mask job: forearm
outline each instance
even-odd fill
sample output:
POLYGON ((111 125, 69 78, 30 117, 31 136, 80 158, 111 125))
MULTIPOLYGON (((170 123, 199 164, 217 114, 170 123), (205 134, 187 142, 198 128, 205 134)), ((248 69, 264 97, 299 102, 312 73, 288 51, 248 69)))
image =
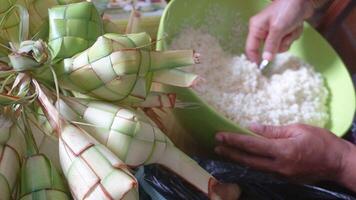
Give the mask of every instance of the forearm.
POLYGON ((344 156, 343 161, 341 172, 338 180, 337 181, 344 186, 355 192, 356 192, 356 147, 355 145, 348 142, 347 143, 348 147, 349 147, 347 152, 346 152, 344 156))

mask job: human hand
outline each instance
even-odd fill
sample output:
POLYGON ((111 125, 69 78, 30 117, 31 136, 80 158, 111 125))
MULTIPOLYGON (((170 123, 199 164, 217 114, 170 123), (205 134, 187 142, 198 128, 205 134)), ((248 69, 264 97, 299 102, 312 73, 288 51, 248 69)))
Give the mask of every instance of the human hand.
MULTIPOLYGON (((279 127, 271 126, 253 125, 250 129, 260 136, 249 136, 240 134, 224 133, 217 134, 216 139, 219 143, 215 150, 219 154, 233 160, 258 169, 268 171, 275 172, 299 181, 334 180, 338 180, 348 185, 355 183, 356 179, 345 181, 345 170, 354 169, 355 166, 347 164, 351 160, 347 160, 351 148, 355 153, 355 147, 350 143, 338 138, 327 130, 310 126, 299 124, 279 127)), ((351 172, 346 176, 351 176, 351 172)))
POLYGON ((313 15, 313 7, 309 0, 275 0, 262 11, 250 19, 249 26, 249 31, 245 48, 247 57, 252 61, 256 63, 260 63, 260 46, 264 42, 263 59, 270 61, 273 59, 276 53, 288 51, 293 41, 299 38, 303 30, 303 21, 313 15))

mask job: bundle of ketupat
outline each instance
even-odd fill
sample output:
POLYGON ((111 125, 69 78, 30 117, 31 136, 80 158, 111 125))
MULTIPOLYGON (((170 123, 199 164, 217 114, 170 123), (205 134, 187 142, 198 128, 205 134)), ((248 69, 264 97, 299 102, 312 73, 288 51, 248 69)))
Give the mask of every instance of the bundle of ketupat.
POLYGON ((41 14, 41 18, 29 16, 33 7, 39 5, 37 1, 26 1, 26 4, 9 4, 6 10, 1 10, 0 32, 7 32, 11 28, 11 37, 1 38, 0 55, 0 115, 7 122, 0 125, 0 186, 0 196, 6 199, 89 199, 138 199, 138 183, 131 171, 141 165, 156 163, 164 166, 181 176, 189 183, 213 199, 236 199, 239 195, 239 186, 220 183, 185 154, 175 147, 159 128, 146 116, 141 108, 164 107, 175 107, 175 95, 163 93, 159 86, 166 84, 182 87, 190 87, 198 77, 194 74, 186 73, 175 68, 193 64, 199 62, 199 56, 191 50, 184 50, 160 52, 153 51, 151 37, 145 33, 131 33, 138 29, 138 15, 134 13, 128 23, 127 34, 104 33, 101 17, 91 2, 84 2, 55 6, 60 3, 44 1, 40 10, 49 9, 49 15, 41 14), (38 135, 34 134, 34 129, 39 130, 48 137, 58 138, 60 165, 67 182, 65 181, 52 163, 57 163, 54 156, 48 157, 39 150, 38 135), (11 21, 11 16, 18 16, 16 23, 11 21), (49 32, 48 40, 41 34, 49 32), (49 23, 49 31, 43 24, 49 23), (35 41, 27 39, 41 37, 35 41), (19 37, 14 36, 15 32, 19 37))

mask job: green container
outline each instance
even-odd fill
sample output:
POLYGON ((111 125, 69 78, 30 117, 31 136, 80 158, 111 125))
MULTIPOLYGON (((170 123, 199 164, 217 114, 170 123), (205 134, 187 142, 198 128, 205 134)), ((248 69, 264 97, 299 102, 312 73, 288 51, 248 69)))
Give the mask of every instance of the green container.
MULTIPOLYGON (((244 45, 233 39, 231 28, 235 26, 236 20, 236 14, 239 13, 239 18, 243 23, 248 24, 249 18, 257 13, 267 5, 269 1, 257 0, 193 0, 173 0, 166 9, 162 17, 158 33, 158 39, 163 38, 168 35, 164 40, 160 40, 158 44, 158 50, 166 50, 169 46, 171 42, 186 26, 198 27, 209 24, 208 32, 220 40, 221 45, 227 49, 231 47, 237 47, 230 50, 237 55, 244 52, 244 45), (209 25, 212 12, 217 14, 220 20, 216 23, 209 25)), ((316 67, 316 70, 323 74, 326 80, 326 84, 330 91, 331 97, 329 101, 329 110, 331 119, 326 127, 336 135, 340 137, 344 135, 350 127, 355 111, 355 92, 351 78, 343 62, 326 40, 309 25, 305 23, 305 29, 301 38, 293 44, 290 52, 316 67)), ((179 99, 185 102, 194 102, 200 105, 196 108, 180 109, 175 109, 175 113, 182 126, 199 140, 201 144, 211 147, 214 143, 214 136, 217 131, 229 131, 250 134, 252 133, 240 127, 220 114, 197 96, 195 92, 190 89, 169 87, 168 91, 177 93, 179 99)), ((247 30, 240 34, 246 38, 247 30)))

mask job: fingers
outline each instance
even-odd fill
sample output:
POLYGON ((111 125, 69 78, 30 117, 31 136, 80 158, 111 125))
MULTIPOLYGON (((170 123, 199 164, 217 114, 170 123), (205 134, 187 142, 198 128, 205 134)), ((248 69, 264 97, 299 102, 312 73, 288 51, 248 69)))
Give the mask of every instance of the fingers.
POLYGON ((272 159, 263 157, 256 156, 236 149, 234 148, 223 146, 219 146, 215 148, 215 152, 220 155, 230 160, 232 160, 243 164, 257 169, 264 170, 272 171, 275 165, 272 159))
POLYGON ((265 42, 264 51, 262 57, 262 58, 267 60, 272 61, 275 56, 276 52, 277 54, 283 37, 283 29, 280 27, 276 25, 271 25, 270 29, 265 42))
POLYGON ((303 27, 302 25, 298 27, 293 31, 289 34, 283 38, 279 49, 279 53, 285 52, 285 51, 289 50, 289 49, 294 41, 298 39, 301 35, 303 31, 303 27))
POLYGON ((303 25, 298 26, 298 27, 289 34, 285 35, 284 30, 278 26, 274 26, 272 25, 269 32, 265 42, 264 52, 262 56, 264 60, 265 59, 266 59, 270 61, 275 57, 276 53, 284 52, 288 50, 293 42, 294 41, 300 37, 303 31, 303 25))
POLYGON ((273 158, 275 153, 279 151, 276 148, 277 146, 273 140, 269 140, 265 138, 261 137, 251 136, 239 134, 229 133, 220 133, 216 135, 216 140, 222 144, 223 145, 234 148, 237 148, 246 152, 258 155, 260 156, 269 157, 273 158))
POLYGON ((278 52, 281 53, 288 51, 293 41, 292 35, 294 34, 292 33, 290 34, 289 34, 283 38, 278 52))
POLYGON ((249 126, 249 129, 253 132, 264 137, 272 139, 286 138, 289 137, 288 131, 287 127, 283 126, 270 126, 258 124, 253 124, 249 126))
POLYGON ((265 19, 258 16, 251 18, 249 25, 249 31, 246 43, 246 54, 249 60, 253 62, 258 63, 260 62, 260 50, 259 50, 262 43, 262 41, 264 41, 267 36, 268 31, 265 27, 265 19))

